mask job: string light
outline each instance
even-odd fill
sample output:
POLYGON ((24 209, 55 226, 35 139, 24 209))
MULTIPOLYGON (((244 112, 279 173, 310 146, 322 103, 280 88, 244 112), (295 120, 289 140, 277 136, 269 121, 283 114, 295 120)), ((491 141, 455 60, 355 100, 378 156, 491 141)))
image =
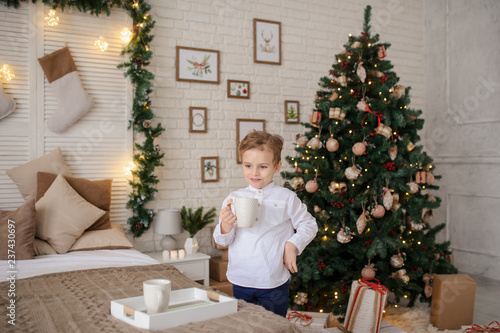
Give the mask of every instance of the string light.
POLYGON ((136 167, 136 166, 133 162, 129 162, 129 165, 124 167, 123 170, 124 168, 125 173, 127 176, 131 176, 132 174, 133 169, 137 168, 136 167))
POLYGON ((125 28, 123 28, 121 32, 121 40, 125 43, 129 43, 131 39, 132 33, 129 29, 125 28))
POLYGON ((56 11, 53 9, 52 8, 44 18, 45 23, 49 26, 54 26, 58 25, 59 19, 60 18, 56 16, 56 11))
POLYGON ((102 36, 101 36, 94 42, 94 46, 96 46, 99 50, 103 52, 107 50, 108 46, 108 44, 104 37, 102 36))
POLYGON ((7 82, 8 81, 12 80, 15 76, 15 75, 11 69, 8 64, 4 64, 0 70, 0 79, 4 78, 7 82))
POLYGON ((139 4, 137 0, 134 0, 134 3, 132 5, 133 8, 138 8, 139 4))

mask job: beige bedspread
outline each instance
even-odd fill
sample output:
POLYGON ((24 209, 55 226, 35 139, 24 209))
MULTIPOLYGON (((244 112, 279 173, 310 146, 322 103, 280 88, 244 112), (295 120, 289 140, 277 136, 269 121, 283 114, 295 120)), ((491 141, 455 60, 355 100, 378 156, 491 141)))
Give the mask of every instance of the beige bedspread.
MULTIPOLYGON (((49 333, 60 332, 149 332, 146 330, 138 329, 115 318, 110 314, 110 301, 142 295, 142 281, 154 278, 165 278, 171 280, 173 290, 192 287, 207 288, 190 280, 169 264, 96 269, 58 273, 17 280, 15 284, 16 304, 15 313, 16 317, 15 326, 8 324, 7 307, 10 303, 9 290, 9 282, 0 283, 1 316, 0 332, 45 332, 49 333)), ((285 319, 265 310, 261 307, 238 301, 238 313, 202 322, 192 323, 166 330, 165 332, 191 333, 198 332, 299 332, 298 328, 285 319)))

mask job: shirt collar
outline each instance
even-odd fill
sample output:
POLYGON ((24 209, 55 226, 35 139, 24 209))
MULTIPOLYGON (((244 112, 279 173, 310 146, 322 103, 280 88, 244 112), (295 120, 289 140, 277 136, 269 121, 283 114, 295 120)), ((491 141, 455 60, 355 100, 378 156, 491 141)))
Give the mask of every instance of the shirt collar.
POLYGON ((272 181, 261 189, 258 189, 250 185, 249 184, 248 189, 254 192, 261 190, 266 190, 270 189, 275 186, 276 186, 273 181, 272 181))

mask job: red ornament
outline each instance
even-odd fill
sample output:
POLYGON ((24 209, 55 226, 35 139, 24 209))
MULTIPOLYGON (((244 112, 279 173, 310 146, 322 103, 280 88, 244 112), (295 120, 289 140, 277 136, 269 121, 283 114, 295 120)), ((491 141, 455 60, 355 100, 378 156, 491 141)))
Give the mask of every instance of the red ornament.
POLYGON ((246 94, 247 92, 246 88, 245 90, 244 88, 243 93, 246 94))
POLYGON ((395 162, 386 162, 382 164, 382 168, 383 167, 388 171, 396 171, 395 164, 395 162))
POLYGON ((342 293, 346 293, 348 291, 348 287, 344 284, 342 284, 341 287, 341 291, 342 293))
POLYGON ((344 207, 345 206, 341 201, 337 201, 339 202, 331 203, 332 207, 340 209, 344 207))
POLYGON ((362 243, 362 245, 366 247, 367 248, 368 248, 372 245, 373 241, 374 240, 368 240, 362 243))
POLYGON ((327 266, 323 263, 325 262, 321 262, 319 263, 318 264, 318 269, 320 270, 325 267, 327 266))
POLYGON ((389 79, 385 76, 387 75, 382 75, 384 76, 380 77, 380 79, 379 79, 381 83, 384 83, 389 79))
POLYGON ((342 68, 347 68, 348 66, 348 62, 343 61, 341 64, 342 66, 342 68))

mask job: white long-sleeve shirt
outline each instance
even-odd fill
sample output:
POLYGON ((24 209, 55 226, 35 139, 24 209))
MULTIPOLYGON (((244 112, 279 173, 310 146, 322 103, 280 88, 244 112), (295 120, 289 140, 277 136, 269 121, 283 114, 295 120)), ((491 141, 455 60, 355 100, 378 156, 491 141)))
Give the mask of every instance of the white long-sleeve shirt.
POLYGON ((220 228, 221 218, 213 233, 215 242, 222 246, 229 246, 229 260, 227 274, 228 279, 231 283, 245 287, 265 289, 278 287, 287 281, 290 275, 283 262, 284 246, 288 240, 297 247, 297 255, 299 255, 315 236, 318 230, 315 218, 307 210, 306 205, 302 203, 295 193, 283 187, 277 186, 272 182, 261 189, 257 189, 251 186, 232 192, 224 201, 222 207, 226 207, 228 199, 241 197, 246 198, 257 198, 259 203, 258 218, 254 223, 252 228, 238 228, 236 223, 228 234, 222 234, 220 228))

